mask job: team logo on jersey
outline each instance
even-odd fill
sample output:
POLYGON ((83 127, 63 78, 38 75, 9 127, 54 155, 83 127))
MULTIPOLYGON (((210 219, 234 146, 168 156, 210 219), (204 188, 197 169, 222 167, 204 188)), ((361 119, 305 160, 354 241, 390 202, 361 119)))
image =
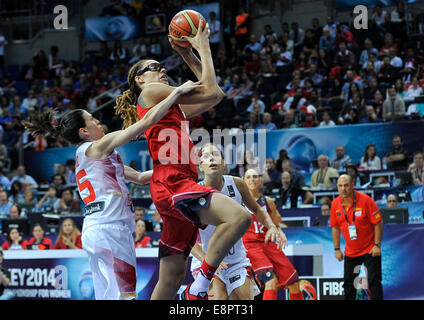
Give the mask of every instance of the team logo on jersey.
POLYGON ((206 199, 202 197, 200 198, 199 198, 198 202, 200 206, 204 206, 206 203, 206 199))
POLYGON ((229 194, 230 197, 235 197, 236 194, 235 193, 234 189, 232 185, 228 185, 227 187, 229 194))
POLYGON ((355 216, 360 217, 362 213, 362 211, 356 211, 355 214, 355 216))

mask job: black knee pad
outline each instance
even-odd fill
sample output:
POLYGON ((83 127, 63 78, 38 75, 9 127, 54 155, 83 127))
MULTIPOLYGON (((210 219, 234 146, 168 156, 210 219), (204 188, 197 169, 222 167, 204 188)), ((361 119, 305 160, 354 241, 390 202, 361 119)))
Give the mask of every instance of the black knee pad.
POLYGON ((262 270, 258 272, 255 272, 255 277, 259 283, 261 288, 263 288, 267 282, 273 279, 273 269, 268 269, 266 270, 262 270))

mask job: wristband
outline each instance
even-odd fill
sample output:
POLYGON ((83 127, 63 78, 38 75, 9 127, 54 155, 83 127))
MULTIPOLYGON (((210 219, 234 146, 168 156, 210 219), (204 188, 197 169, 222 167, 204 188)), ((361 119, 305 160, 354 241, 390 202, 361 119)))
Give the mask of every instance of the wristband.
POLYGON ((335 251, 340 251, 340 248, 334 248, 335 251))
POLYGON ((381 248, 381 243, 376 243, 373 245, 379 248, 381 248))

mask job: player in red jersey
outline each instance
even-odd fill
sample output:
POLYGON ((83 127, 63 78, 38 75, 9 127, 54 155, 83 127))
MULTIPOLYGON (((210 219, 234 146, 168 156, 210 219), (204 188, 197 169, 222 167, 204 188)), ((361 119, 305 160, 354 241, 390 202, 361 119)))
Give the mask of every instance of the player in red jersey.
MULTIPOLYGON (((188 286, 181 298, 186 299, 206 299, 210 281, 220 263, 230 249, 248 229, 251 221, 250 214, 238 203, 215 189, 197 184, 198 176, 196 167, 197 161, 195 148, 189 136, 187 119, 202 113, 219 103, 225 95, 217 84, 209 43, 209 28, 201 19, 196 37, 186 38, 200 55, 200 61, 194 54, 191 48, 178 48, 171 43, 200 81, 202 88, 196 90, 187 96, 178 98, 175 104, 162 119, 159 123, 145 132, 150 155, 153 161, 153 174, 150 185, 152 199, 163 221, 163 229, 159 245, 160 264, 159 279, 150 299, 174 299, 186 273, 188 255, 196 241, 198 228, 207 225, 215 225, 216 229, 210 240, 206 256, 202 263, 200 274, 192 284, 188 286)), ((125 91, 117 100, 116 112, 124 118, 124 127, 144 117, 146 112, 173 92, 175 88, 169 85, 165 68, 154 60, 141 60, 131 67, 128 77, 129 90, 125 91)), ((271 237, 272 242, 278 235, 278 230, 273 230, 271 237)))
MULTIPOLYGON (((268 229, 258 221, 255 215, 252 214, 252 223, 249 229, 243 237, 243 242, 247 251, 247 255, 250 260, 257 279, 264 289, 263 300, 276 300, 277 296, 277 290, 287 287, 289 290, 290 300, 303 300, 303 296, 300 290, 297 271, 282 251, 276 244, 272 242, 264 243, 264 237, 268 229)), ((243 178, 247 185, 252 196, 264 210, 270 215, 273 222, 278 226, 281 221, 281 217, 276 208, 274 201, 268 197, 266 197, 260 193, 259 189, 262 183, 261 179, 257 171, 253 169, 248 169, 243 178)))

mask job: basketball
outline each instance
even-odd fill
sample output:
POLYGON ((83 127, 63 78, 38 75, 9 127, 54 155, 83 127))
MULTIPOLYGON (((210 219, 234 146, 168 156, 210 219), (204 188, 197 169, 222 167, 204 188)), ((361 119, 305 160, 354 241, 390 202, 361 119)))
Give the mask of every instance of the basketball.
POLYGON ((197 33, 198 27, 201 18, 206 23, 205 19, 203 17, 199 12, 192 10, 184 10, 179 12, 173 17, 169 26, 169 34, 175 44, 181 47, 191 47, 191 44, 186 40, 180 38, 184 36, 190 37, 194 37, 197 33))

